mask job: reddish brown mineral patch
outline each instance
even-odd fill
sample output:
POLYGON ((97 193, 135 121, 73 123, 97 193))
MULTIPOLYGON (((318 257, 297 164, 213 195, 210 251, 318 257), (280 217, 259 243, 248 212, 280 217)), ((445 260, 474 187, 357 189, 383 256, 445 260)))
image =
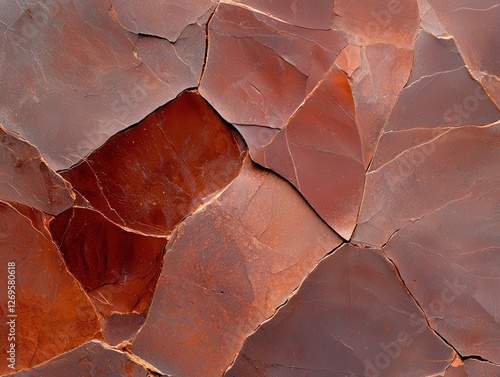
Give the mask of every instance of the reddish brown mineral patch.
POLYGON ((61 377, 73 376, 278 377, 497 377, 499 358, 500 133, 500 7, 497 0, 50 0, 3 1, 0 13, 0 74, 3 78, 0 96, 0 306, 0 375, 18 370, 18 376, 61 377), (8 301, 17 313, 15 345, 9 344, 8 301), (16 261, 16 298, 6 297, 13 285, 8 263, 16 261))

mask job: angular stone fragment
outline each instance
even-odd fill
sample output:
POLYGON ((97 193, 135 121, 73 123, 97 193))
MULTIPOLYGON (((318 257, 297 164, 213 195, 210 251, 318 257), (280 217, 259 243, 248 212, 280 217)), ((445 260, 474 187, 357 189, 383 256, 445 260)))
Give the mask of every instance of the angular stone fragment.
POLYGON ((103 336, 107 343, 114 346, 124 342, 129 342, 137 333, 141 328, 145 321, 146 314, 144 313, 139 314, 133 313, 124 314, 118 313, 113 313, 113 314, 101 322, 103 329, 103 336))
POLYGON ((367 168, 376 148, 379 137, 401 92, 407 81, 413 66, 413 52, 405 48, 397 47, 391 44, 378 43, 361 48, 360 68, 354 72, 352 80, 352 89, 356 110, 356 120, 360 136, 364 163, 367 168))
POLYGON ((111 349, 107 345, 94 341, 83 345, 73 350, 36 367, 9 375, 13 377, 86 377, 147 377, 151 376, 148 370, 143 366, 134 361, 125 353, 111 349))
MULTIPOLYGON (((347 77, 340 70, 333 68, 289 120, 282 130, 263 146, 260 151, 251 150, 253 159, 260 164, 275 171, 290 181, 302 194, 324 220, 345 239, 349 240, 355 227, 362 195, 365 175, 359 135, 355 120, 353 98, 347 77)), ((260 131, 259 127, 247 127, 241 132, 244 136, 260 131)))
POLYGON ((159 275, 166 239, 151 237, 126 231, 109 221, 98 212, 89 209, 79 208, 73 208, 58 216, 50 222, 50 228, 54 241, 59 247, 69 271, 79 281, 101 313, 106 317, 114 313, 140 313, 147 309, 151 301, 155 285, 159 275))
POLYGON ((180 97, 156 111, 136 126, 114 136, 104 145, 76 166, 63 174, 90 205, 116 224, 148 235, 169 236, 175 226, 185 217, 191 213, 210 196, 230 183, 237 175, 241 167, 244 150, 236 133, 227 127, 217 113, 195 92, 185 92, 180 97))
POLYGON ((0 373, 13 372, 7 364, 7 352, 10 346, 7 335, 11 327, 7 325, 7 321, 14 321, 15 335, 14 341, 16 350, 15 368, 19 369, 31 367, 72 349, 100 335, 100 329, 94 308, 78 283, 68 272, 59 253, 43 223, 31 224, 37 221, 37 216, 26 217, 8 204, 0 203, 0 262, 3 270, 0 276, 0 282, 4 288, 0 296, 0 315, 6 323, 0 327, 0 356, 2 360, 0 364, 0 373), (7 297, 8 285, 15 285, 15 305, 10 305, 13 300, 7 297), (15 263, 15 273, 7 269, 15 263), (15 284, 9 284, 13 280, 10 275, 15 275, 15 284), (7 317, 13 314, 17 317, 7 317))
POLYGON ((5 129, 0 125, 0 200, 21 203, 53 215, 57 215, 70 207, 74 200, 74 195, 69 184, 44 161, 36 147, 32 146, 19 135, 5 129))
POLYGON ((389 43, 399 47, 407 48, 411 48, 419 28, 420 19, 419 14, 418 4, 416 0, 335 0, 335 5, 334 9, 337 16, 334 21, 335 26, 349 33, 357 36, 357 38, 362 45, 373 45, 379 43, 389 43))
MULTIPOLYGON (((290 117, 329 69, 339 53, 347 44, 345 33, 338 30, 320 30, 316 28, 305 28, 284 22, 247 7, 222 2, 218 7, 209 25, 209 48, 206 67, 200 86, 200 92, 226 120, 233 124, 265 126, 275 128, 282 128, 290 117)), ((285 8, 275 3, 260 1, 259 4, 273 10, 285 8)), ((325 6, 322 1, 319 6, 325 6)))
POLYGON ((500 123, 483 127, 468 127, 427 130, 422 131, 401 132, 391 136, 383 148, 399 150, 402 145, 408 145, 407 149, 400 152, 395 156, 387 158, 367 174, 364 196, 357 227, 352 238, 358 243, 380 246, 387 242, 393 233, 404 226, 425 216, 450 202, 467 196, 476 182, 481 180, 493 182, 500 178, 500 123))
POLYGON ((361 47, 353 44, 350 44, 342 50, 336 59, 335 64, 346 73, 349 78, 351 78, 356 70, 360 67, 361 61, 361 47))
POLYGON ((440 39, 422 30, 417 39, 415 45, 415 60, 413 69, 407 85, 402 91, 389 119, 385 131, 419 128, 427 128, 445 126, 483 125, 492 123, 500 119, 500 113, 498 109, 485 92, 482 86, 472 78, 459 53, 452 39, 440 39))
POLYGON ((269 320, 248 337, 233 365, 223 376, 230 377, 245 376, 300 377, 304 376, 325 377, 335 376, 400 377, 416 377, 436 375, 444 372, 455 356, 454 351, 428 328, 423 314, 402 285, 394 268, 379 250, 366 250, 349 245, 345 245, 319 263, 315 269, 304 281, 296 294, 269 320))
POLYGON ((113 8, 117 16, 120 23, 131 32, 157 36, 166 39, 171 42, 176 42, 184 30, 190 25, 194 24, 205 14, 215 7, 215 2, 211 0, 169 0, 165 1, 149 0, 112 0, 113 8))
POLYGON ((421 28, 427 32, 432 34, 437 37, 444 37, 447 33, 445 29, 439 19, 436 13, 432 8, 427 0, 418 0, 421 17, 421 28))
POLYGON ((472 359, 468 359, 459 365, 451 367, 446 370, 444 377, 473 377, 477 376, 484 377, 498 377, 500 374, 500 366, 489 363, 476 360, 472 359))
MULTIPOLYGON (((425 312, 431 326, 463 356, 473 356, 477 355, 494 363, 500 363, 500 356, 498 352, 500 348, 500 302, 497 297, 500 290, 500 261, 498 257, 500 250, 500 177, 476 178, 471 188, 460 198, 454 199, 415 222, 410 223, 394 235, 385 248, 386 253, 398 267, 402 278, 425 312)), ((481 163, 476 157, 475 163, 481 163)))
POLYGON ((294 189, 274 174, 258 169, 248 161, 237 179, 218 197, 183 222, 167 247, 164 265, 146 323, 132 344, 132 352, 156 367, 163 373, 178 376, 220 376, 229 365, 246 337, 281 305, 307 274, 322 257, 341 243, 340 238, 323 223, 294 189))
POLYGON ((8 5, 0 15, 0 27, 2 38, 0 46, 0 74, 4 79, 4 90, 10 94, 0 96, 0 120, 6 128, 15 131, 35 145, 54 168, 61 169, 69 167, 104 143, 111 135, 139 121, 152 111, 178 95, 181 91, 193 86, 193 73, 186 65, 199 72, 199 59, 204 57, 204 40, 196 37, 196 49, 186 43, 159 52, 169 73, 178 79, 170 81, 162 79, 149 64, 159 64, 147 58, 141 59, 141 51, 134 51, 139 36, 124 29, 119 23, 109 3, 93 0, 77 2, 68 1, 35 2, 23 0, 8 5), (10 62, 17 62, 16 69, 11 69, 10 62), (193 59, 182 56, 191 54, 193 59))
POLYGON ((499 27, 500 9, 496 0, 459 0, 427 0, 448 33, 452 35, 468 67, 487 90, 498 106, 500 106, 500 67, 498 63, 500 59, 500 39, 498 35, 500 31, 499 27))

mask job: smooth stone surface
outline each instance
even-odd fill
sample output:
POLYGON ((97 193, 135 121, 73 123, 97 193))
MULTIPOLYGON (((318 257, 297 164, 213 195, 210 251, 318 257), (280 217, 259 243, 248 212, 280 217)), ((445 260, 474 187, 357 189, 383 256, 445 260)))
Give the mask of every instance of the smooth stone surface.
POLYGON ((315 269, 305 280, 297 292, 276 314, 273 318, 263 324, 246 341, 233 365, 223 376, 229 377, 244 376, 294 377, 305 376, 325 377, 350 375, 371 377, 386 376, 406 376, 411 377, 435 375, 444 372, 454 358, 454 351, 428 328, 424 316, 401 283, 393 266, 379 250, 357 248, 351 245, 344 245, 319 263, 315 269))

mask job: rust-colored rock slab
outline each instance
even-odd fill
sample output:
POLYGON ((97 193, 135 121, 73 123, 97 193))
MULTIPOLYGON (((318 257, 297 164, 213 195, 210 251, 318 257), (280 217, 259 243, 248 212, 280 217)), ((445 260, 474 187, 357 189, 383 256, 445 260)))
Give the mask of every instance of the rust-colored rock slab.
MULTIPOLYGON (((351 89, 346 75, 338 69, 332 69, 318 85, 305 102, 294 114, 280 132, 259 149, 250 149, 251 154, 256 162, 278 173, 290 181, 302 194, 323 219, 339 234, 346 239, 350 238, 355 227, 362 196, 365 174, 359 135, 355 120, 354 105, 351 89)), ((258 127, 250 127, 238 126, 245 138, 257 139, 256 135, 262 130, 258 127)))
POLYGON ((473 377, 477 376, 484 377, 496 377, 500 375, 500 366, 496 365, 490 363, 472 359, 468 359, 459 365, 451 367, 446 370, 445 377, 473 377))
POLYGON ((141 58, 141 51, 134 51, 139 37, 122 27, 109 3, 96 0, 78 2, 68 1, 34 2, 23 0, 4 8, 0 20, 2 39, 0 46, 0 74, 3 78, 4 91, 10 94, 0 96, 1 115, 0 120, 5 127, 18 133, 37 147, 50 164, 57 169, 68 168, 101 145, 113 134, 139 121, 155 109, 175 97, 183 90, 197 84, 201 70, 198 61, 204 57, 205 39, 194 38, 194 45, 185 43, 161 52, 164 66, 176 80, 164 80, 157 76, 155 68, 148 66, 159 62, 141 58), (16 62, 16 69, 10 67, 9 62, 16 62), (192 66, 196 76, 187 68, 192 66), (186 53, 192 57, 186 59, 186 53))
POLYGON ((479 356, 495 363, 500 363, 499 353, 500 345, 500 301, 498 301, 500 261, 498 257, 500 250, 500 179, 497 174, 496 179, 478 179, 462 198, 457 198, 445 204, 414 223, 410 223, 394 235, 385 248, 386 253, 398 267, 402 278, 425 312, 431 326, 463 356, 479 356))
POLYGON ((183 222, 167 247, 164 265, 146 323, 132 345, 132 352, 156 367, 164 374, 179 376, 220 376, 230 364, 247 336, 282 304, 321 258, 341 243, 340 238, 323 223, 293 188, 273 174, 256 168, 248 161, 238 178, 216 199, 183 222))
POLYGON ((15 354, 14 369, 20 369, 34 366, 83 344, 95 337, 99 337, 100 329, 94 308, 78 283, 68 272, 60 255, 43 224, 32 224, 36 217, 26 217, 9 205, 0 202, 0 258, 3 271, 0 275, 0 282, 3 287, 0 304, 0 314, 4 322, 0 329, 0 354, 2 361, 0 365, 0 373, 4 374, 15 371, 7 366, 12 363, 7 361, 11 343, 15 344, 15 354), (8 339, 8 334, 12 334, 10 328, 14 329, 15 339, 8 339))
POLYGON ((399 149, 401 144, 412 145, 407 149, 402 151, 367 174, 363 203, 361 208, 358 226, 353 236, 353 240, 358 243, 380 246, 387 242, 392 234, 399 229, 425 216, 450 202, 467 196, 476 182, 480 181, 495 182, 500 176, 498 165, 500 157, 500 124, 495 124, 484 127, 466 127, 424 131, 425 133, 418 131, 414 135, 402 132, 392 135, 385 148, 399 149))
POLYGON ((104 316, 108 316, 114 313, 129 313, 134 312, 141 313, 148 307, 160 272, 164 246, 167 241, 163 238, 150 237, 126 231, 109 221, 98 212, 89 209, 79 208, 74 208, 60 215, 50 222, 50 228, 54 241, 58 246, 69 270, 88 293, 94 304, 104 316))
MULTIPOLYGON (((339 53, 347 44, 346 34, 341 31, 330 29, 305 28, 281 21, 257 11, 238 5, 220 2, 209 25, 209 48, 206 67, 200 86, 200 92, 226 120, 233 124, 265 126, 275 128, 282 128, 290 117, 329 69, 339 53)), ((283 7, 276 2, 262 2, 260 4, 267 4, 274 9, 283 7)), ((320 2, 319 6, 324 6, 325 2, 320 2)))
POLYGON ((107 343, 113 346, 119 345, 124 342, 129 342, 138 333, 145 321, 146 317, 145 313, 138 314, 134 313, 129 313, 125 314, 119 313, 114 313, 100 323, 102 323, 103 336, 107 343))
POLYGON ((246 341, 233 365, 223 376, 257 376, 288 377, 303 376, 326 377, 347 375, 373 377, 383 376, 406 377, 429 376, 444 372, 454 358, 454 351, 428 328, 424 316, 401 283, 393 266, 378 249, 367 250, 345 245, 320 262, 313 272, 307 277, 296 294, 271 319, 256 330, 246 341))
POLYGON ((120 226, 150 235, 169 236, 175 226, 185 217, 191 213, 210 196, 230 183, 237 175, 240 169, 244 152, 237 134, 229 128, 212 108, 195 92, 185 92, 180 97, 156 111, 139 124, 113 137, 104 145, 75 167, 62 174, 88 202, 90 206, 100 212, 107 218, 120 226))
POLYGON ((215 6, 215 2, 211 0, 169 0, 165 1, 147 0, 112 0, 113 8, 117 16, 120 23, 127 29, 136 34, 140 33, 164 38, 171 42, 176 42, 186 28, 190 25, 194 24, 215 6))
POLYGON ((106 345, 102 343, 93 341, 86 344, 36 367, 10 375, 14 377, 87 377, 147 377, 152 376, 144 366, 134 361, 125 353, 111 349, 106 345))
POLYGON ((56 215, 72 206, 74 198, 70 185, 43 160, 37 148, 31 145, 16 134, 3 128, 0 123, 0 199, 4 201, 17 202, 36 208, 49 214, 56 215))

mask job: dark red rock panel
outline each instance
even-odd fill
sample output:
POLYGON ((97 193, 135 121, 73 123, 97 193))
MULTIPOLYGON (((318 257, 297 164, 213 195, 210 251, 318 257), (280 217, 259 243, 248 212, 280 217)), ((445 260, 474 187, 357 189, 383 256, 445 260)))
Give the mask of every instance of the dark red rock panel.
POLYGON ((345 245, 320 262, 313 272, 307 277, 295 295, 269 320, 248 337, 235 362, 224 375, 228 377, 245 376, 270 376, 277 377, 312 376, 319 377, 352 375, 373 377, 382 376, 428 376, 442 374, 454 358, 454 351, 428 328, 425 318, 400 281, 394 267, 383 255, 380 250, 357 248, 351 245, 345 245))
POLYGON ((125 228, 146 234, 167 237, 178 223, 217 191, 225 187, 239 172, 244 152, 237 136, 196 92, 185 92, 177 99, 156 111, 135 127, 114 136, 103 146, 83 160, 80 164, 62 174, 87 201, 89 206, 100 212, 111 221, 125 228))
POLYGON ((59 214, 73 205, 74 195, 69 184, 44 161, 36 147, 23 140, 21 136, 5 129, 0 125, 0 199, 4 201, 17 202, 33 207, 53 215, 59 214))
POLYGON ((10 343, 15 345, 14 365, 16 369, 31 367, 68 351, 100 335, 100 327, 93 306, 77 281, 69 274, 59 253, 43 224, 32 224, 36 217, 27 217, 8 204, 0 202, 0 258, 3 271, 0 277, 0 283, 4 288, 1 293, 0 314, 3 323, 0 329, 1 343, 0 356, 2 360, 0 373, 5 374, 12 371, 11 362, 3 361, 10 357, 10 343), (8 340, 8 334, 15 337, 8 340))
POLYGON ((147 368, 131 359, 127 354, 110 348, 104 344, 99 342, 94 341, 83 345, 67 353, 31 369, 9 375, 15 377, 67 377, 70 375, 73 377, 146 377, 152 376, 147 369, 147 368))
POLYGON ((50 222, 50 229, 54 242, 58 245, 69 271, 82 285, 95 305, 104 316, 108 316, 114 313, 141 313, 149 306, 160 270, 166 239, 151 237, 126 231, 109 221, 98 212, 89 209, 75 208, 65 212, 50 222))
POLYGON ((164 265, 146 323, 132 344, 132 352, 156 367, 164 374, 184 376, 220 376, 232 361, 246 337, 281 305, 321 258, 341 243, 340 238, 323 223, 290 185, 271 173, 258 169, 247 160, 242 173, 222 194, 183 222, 167 247, 164 265))

